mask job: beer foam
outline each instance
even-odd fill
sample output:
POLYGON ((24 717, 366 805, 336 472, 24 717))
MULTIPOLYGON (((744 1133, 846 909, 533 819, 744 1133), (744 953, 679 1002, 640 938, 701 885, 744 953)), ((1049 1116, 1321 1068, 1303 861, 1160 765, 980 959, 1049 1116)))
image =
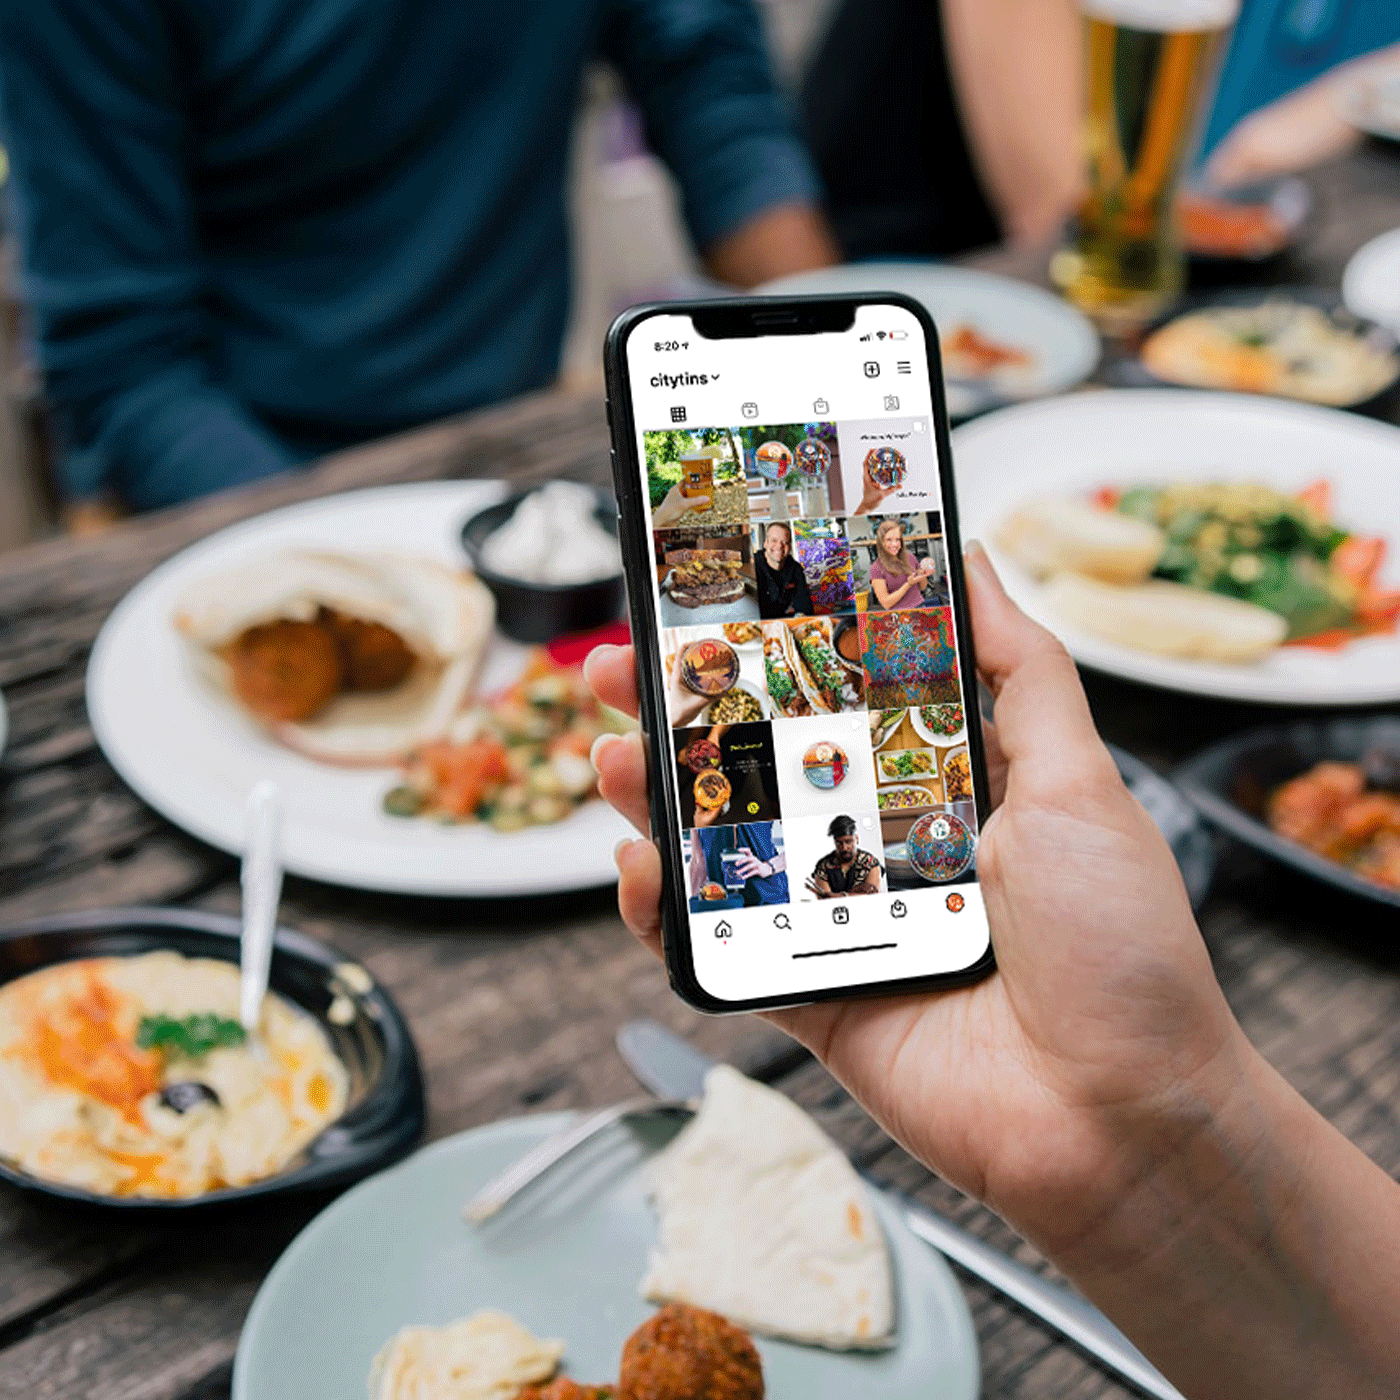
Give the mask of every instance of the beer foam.
POLYGON ((1240 0, 1081 0, 1082 11, 1092 18, 1152 32, 1168 33, 1209 31, 1222 28, 1235 22, 1240 8, 1240 0))

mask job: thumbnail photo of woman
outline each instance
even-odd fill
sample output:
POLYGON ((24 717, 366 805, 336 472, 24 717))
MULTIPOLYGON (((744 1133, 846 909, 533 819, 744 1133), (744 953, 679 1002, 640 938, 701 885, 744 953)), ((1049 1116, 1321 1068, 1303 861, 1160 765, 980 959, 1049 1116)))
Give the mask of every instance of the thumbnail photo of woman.
POLYGON ((908 515, 854 520, 850 523, 858 604, 868 611, 888 611, 926 606, 945 606, 949 601, 942 550, 940 514, 936 512, 916 512, 908 515))

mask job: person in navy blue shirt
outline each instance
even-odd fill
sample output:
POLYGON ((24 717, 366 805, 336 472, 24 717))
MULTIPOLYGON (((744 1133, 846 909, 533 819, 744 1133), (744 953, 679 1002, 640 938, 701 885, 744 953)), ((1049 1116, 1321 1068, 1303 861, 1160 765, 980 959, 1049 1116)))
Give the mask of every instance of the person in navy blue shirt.
POLYGON ((32 315, 38 358, 59 439, 62 487, 75 500, 111 495, 133 509, 150 509, 284 470, 313 456, 546 385, 556 376, 569 296, 566 172, 583 71, 595 52, 614 62, 643 111, 649 141, 678 176, 685 218, 712 274, 741 285, 834 260, 811 167, 776 93, 752 0, 242 0, 44 0, 0 8, 0 125, 13 170, 11 214, 22 251, 22 295, 32 315))

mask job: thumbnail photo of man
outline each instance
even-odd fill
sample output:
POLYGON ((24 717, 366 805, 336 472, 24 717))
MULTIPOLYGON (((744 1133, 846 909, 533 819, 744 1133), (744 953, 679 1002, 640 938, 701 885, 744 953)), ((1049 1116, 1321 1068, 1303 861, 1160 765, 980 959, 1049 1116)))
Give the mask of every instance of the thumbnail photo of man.
POLYGON ((834 818, 826 831, 833 843, 833 850, 821 858, 805 881, 806 888, 820 899, 852 895, 878 893, 881 888, 882 865, 876 857, 858 846, 857 823, 851 816, 842 814, 834 818))
MULTIPOLYGON (((760 615, 765 620, 812 615, 815 611, 809 586, 803 567, 793 555, 793 537, 790 523, 775 520, 762 530, 760 550, 755 552, 753 563, 757 584, 760 615)), ((759 536, 759 527, 755 527, 754 534, 759 536)))

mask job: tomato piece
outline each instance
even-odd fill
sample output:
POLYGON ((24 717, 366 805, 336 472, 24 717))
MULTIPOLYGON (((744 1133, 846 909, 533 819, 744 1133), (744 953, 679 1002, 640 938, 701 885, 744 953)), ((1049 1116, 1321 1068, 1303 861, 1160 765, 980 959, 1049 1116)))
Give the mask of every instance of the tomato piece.
POLYGON ((1384 560, 1387 546, 1385 539, 1351 536, 1341 542, 1333 551, 1330 557, 1331 567, 1340 575, 1362 586, 1369 584, 1375 576, 1384 560))
POLYGON ((1324 519, 1330 519, 1331 507, 1331 484, 1325 479, 1320 479, 1311 483, 1297 493, 1297 499, 1324 519))

